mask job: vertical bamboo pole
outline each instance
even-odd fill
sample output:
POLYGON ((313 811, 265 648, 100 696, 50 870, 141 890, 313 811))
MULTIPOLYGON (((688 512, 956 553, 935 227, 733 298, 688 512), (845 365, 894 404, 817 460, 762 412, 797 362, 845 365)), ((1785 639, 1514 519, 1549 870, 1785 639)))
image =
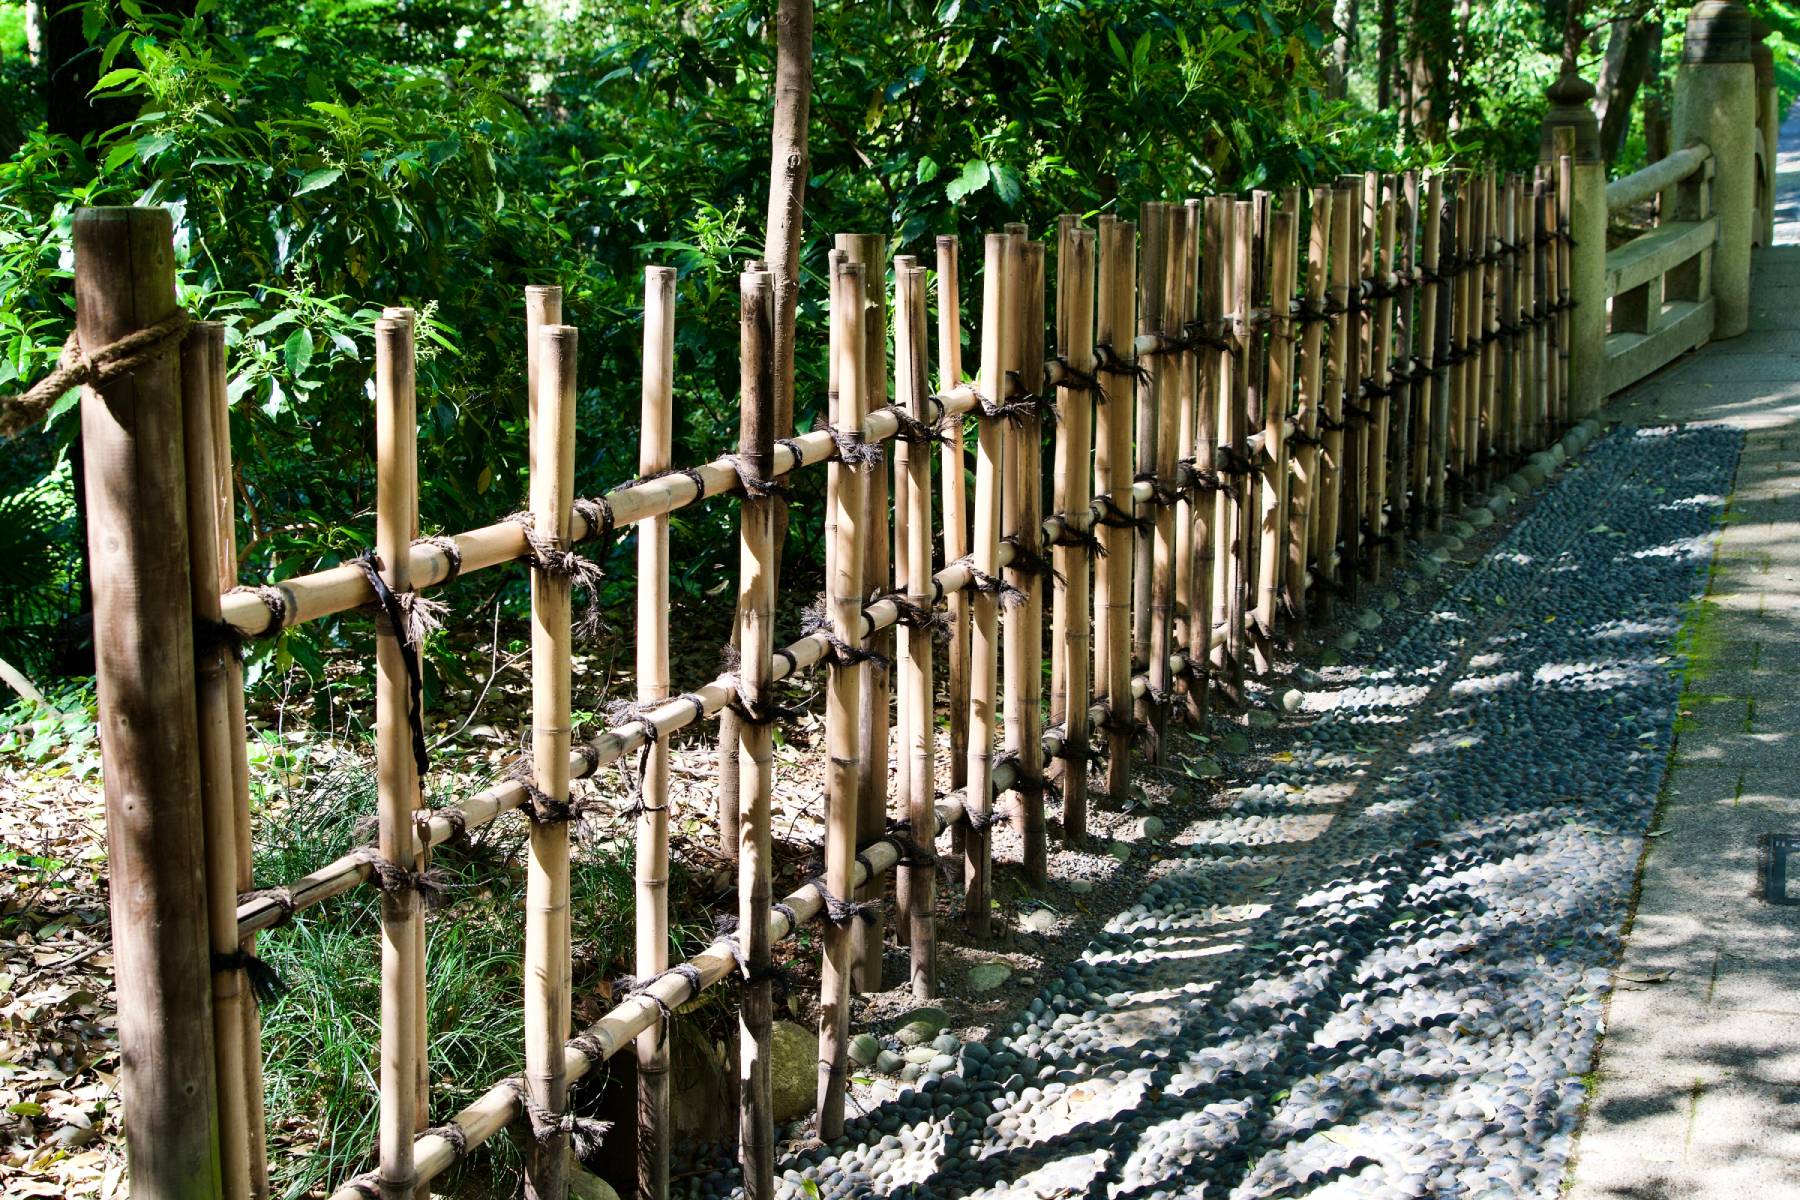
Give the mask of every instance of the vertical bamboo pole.
MULTIPOLYGON (((993 811, 993 749, 997 714, 999 645, 999 597, 993 590, 982 590, 972 596, 971 668, 968 763, 965 808, 971 815, 965 841, 965 908, 973 937, 987 938, 991 924, 991 815, 993 811)), ((1008 235, 999 232, 985 238, 980 393, 997 402, 1007 394, 1005 371, 1012 334, 1013 299, 1008 290, 1008 235)), ((1005 440, 1004 423, 996 417, 983 417, 979 421, 971 554, 974 567, 986 577, 997 577, 1002 517, 1005 440)))
MULTIPOLYGON (((1097 534, 1105 556, 1096 566, 1095 603, 1095 675, 1103 682, 1108 706, 1106 793, 1117 802, 1128 794, 1131 763, 1133 705, 1131 698, 1130 612, 1132 530, 1123 524, 1136 515, 1131 492, 1132 390, 1116 370, 1105 375, 1106 396, 1096 444, 1093 483, 1095 494, 1108 500, 1113 520, 1102 524, 1097 534)), ((1108 214, 1100 218, 1095 344, 1106 349, 1109 361, 1121 357, 1120 347, 1131 344, 1136 254, 1135 227, 1108 214)))
MULTIPOLYGON (((862 772, 859 717, 864 678, 862 664, 843 660, 833 662, 827 679, 826 732, 828 750, 827 803, 824 886, 832 897, 848 901, 854 884, 859 784, 862 772)), ((850 980, 858 949, 852 920, 832 920, 827 923, 821 978, 820 1048, 818 1090, 818 1125, 821 1138, 835 1138, 843 1131, 850 980)), ((828 505, 834 517, 835 551, 827 582, 829 618, 833 636, 844 646, 859 647, 862 639, 863 551, 867 515, 863 472, 854 465, 833 460, 828 469, 828 505)), ((838 389, 831 406, 834 423, 841 429, 859 429, 865 414, 865 267, 839 259, 833 268, 831 314, 838 389)))
POLYGON ((1531 293, 1533 321, 1531 343, 1532 365, 1532 428, 1530 444, 1534 450, 1542 450, 1547 443, 1549 380, 1548 350, 1550 337, 1548 312, 1550 272, 1548 234, 1551 227, 1551 211, 1548 184, 1541 178, 1534 181, 1531 207, 1533 230, 1531 245, 1533 261, 1531 273, 1531 293))
POLYGON ((1422 528, 1433 507, 1432 493, 1436 468, 1432 452, 1436 399, 1441 389, 1436 348, 1440 286, 1438 282, 1442 195, 1442 174, 1432 170, 1425 178, 1422 207, 1417 211, 1419 245, 1417 258, 1419 278, 1418 331, 1413 343, 1417 366, 1414 373, 1413 398, 1414 414, 1411 468, 1413 501, 1410 513, 1414 529, 1422 528))
POLYGON ((1555 371, 1556 384, 1550 435, 1559 437, 1567 426, 1569 413, 1570 347, 1570 308, 1571 252, 1570 231, 1572 227, 1573 167, 1571 155, 1559 155, 1556 166, 1556 239, 1553 244, 1556 272, 1556 298, 1559 308, 1556 320, 1557 356, 1555 371))
MULTIPOLYGON (((1219 261, 1217 273, 1224 331, 1235 341, 1233 347, 1219 356, 1215 409, 1217 454, 1227 461, 1243 458, 1248 329, 1244 310, 1248 302, 1242 283, 1244 248, 1240 243, 1238 227, 1249 207, 1229 196, 1208 197, 1207 234, 1208 253, 1219 261)), ((1246 478, 1235 470, 1223 470, 1215 508, 1213 572, 1213 623, 1216 631, 1211 654, 1213 683, 1235 705, 1243 699, 1241 649, 1243 638, 1239 565, 1246 478)))
MULTIPOLYGON (((670 757, 667 744, 660 739, 646 747, 640 784, 642 808, 636 819, 634 876, 635 920, 634 974, 650 979, 668 969, 670 939, 668 922, 670 757)), ((676 270, 666 266, 647 266, 644 275, 643 362, 640 396, 639 473, 650 476, 672 465, 673 354, 675 330, 676 270)), ((671 696, 669 637, 670 518, 664 514, 639 524, 637 533, 635 648, 636 701, 640 707, 661 703, 671 696)), ((671 1082, 668 1048, 659 1026, 640 1034, 635 1042, 638 1082, 637 1174, 639 1195, 648 1200, 664 1200, 669 1187, 671 1082)), ((720 823, 744 837, 735 812, 727 819, 724 811, 738 806, 722 799, 720 823)))
MULTIPOLYGON (((1096 233, 1080 227, 1078 217, 1065 213, 1058 221, 1056 336, 1057 353, 1077 375, 1064 380, 1057 397, 1062 420, 1056 440, 1054 463, 1054 504, 1065 523, 1089 521, 1092 492, 1090 469, 1096 396, 1074 382, 1094 375, 1096 233)), ((1058 545, 1053 552, 1057 577, 1051 644, 1054 662, 1050 720, 1063 726, 1065 743, 1074 753, 1064 760, 1061 772, 1064 842, 1075 847, 1086 844, 1088 768, 1082 754, 1090 745, 1092 582, 1096 565, 1082 545, 1058 545)))
MULTIPOLYGON (((418 933, 413 945, 413 976, 417 982, 412 994, 417 1053, 414 1060, 414 1132, 422 1131, 428 1123, 430 1078, 429 1062, 428 999, 426 993, 428 937, 423 920, 423 907, 420 903, 418 933)), ((411 465, 411 483, 413 498, 406 547, 400 553, 409 554, 411 540, 419 536, 417 495, 418 491, 416 456, 416 420, 415 416, 411 465)), ((416 343, 416 312, 408 306, 384 307, 381 316, 404 320, 408 326, 410 339, 416 343)), ((430 866, 430 850, 428 846, 414 858, 413 870, 423 871, 430 866)), ((420 1184, 415 1189, 415 1200, 430 1200, 428 1184, 420 1184)), ((423 806, 422 779, 417 779, 414 805, 423 806)), ((424 715, 422 711, 416 715, 422 724, 424 715)), ((417 846, 416 836, 409 843, 417 846)))
MULTIPOLYGON (((932 630, 909 624, 901 632, 902 703, 907 716, 901 753, 908 758, 906 816, 915 840, 928 846, 935 826, 936 733, 934 719, 934 647, 932 630)), ((912 604, 927 611, 932 608, 930 453, 925 444, 900 444, 896 479, 904 478, 905 508, 900 526, 905 538, 903 592, 912 604)), ((925 271, 909 259, 904 269, 897 267, 896 360, 904 372, 896 397, 917 422, 929 423, 928 349, 925 271)), ((908 865, 906 889, 910 978, 914 998, 927 999, 935 995, 935 875, 930 866, 908 865)))
MULTIPOLYGON (((891 815, 897 821, 910 822, 915 704, 910 692, 911 669, 904 652, 909 638, 904 627, 895 629, 899 649, 892 678, 894 698, 894 762, 891 815)), ((891 592, 908 596, 911 571, 908 519, 914 459, 929 453, 903 436, 893 441, 893 495, 891 592)), ((911 345, 902 338, 902 329, 911 325, 911 316, 906 310, 906 278, 919 267, 915 255, 896 255, 893 260, 894 298, 893 405, 910 414, 909 397, 915 385, 911 345)), ((894 869, 894 931, 897 944, 910 947, 912 902, 911 889, 917 874, 902 863, 894 869)), ((920 327, 911 327, 905 336, 923 345, 920 327)), ((920 376, 919 388, 930 391, 920 376)))
POLYGON ((1321 491, 1319 485, 1322 394, 1324 383, 1324 313, 1328 294, 1332 196, 1329 188, 1319 187, 1312 191, 1306 270, 1305 307, 1311 311, 1301 331, 1298 410, 1296 420, 1298 447, 1293 455, 1293 479, 1286 572, 1291 616, 1296 623, 1304 622, 1307 613, 1313 533, 1321 491))
MULTIPOLYGON (((1163 333, 1164 280, 1166 269, 1166 204, 1150 201, 1143 203, 1140 215, 1141 241, 1136 329, 1140 338, 1163 333)), ((1135 421, 1135 479, 1155 479, 1158 459, 1159 405, 1165 373, 1164 355, 1138 353, 1134 352, 1139 367, 1135 421)), ((1132 609, 1132 658, 1136 664, 1151 665, 1152 591, 1155 568, 1156 527, 1160 505, 1152 508, 1151 520, 1136 531, 1133 560, 1132 609)), ((1148 693, 1136 705, 1136 719, 1148 722, 1160 740, 1161 716, 1148 693)))
POLYGON ((1340 186, 1331 192, 1331 232, 1329 240, 1329 294, 1331 315, 1328 326, 1326 380, 1322 393, 1324 408, 1321 421, 1324 430, 1317 504, 1315 558, 1318 568, 1317 580, 1326 584, 1317 590, 1317 609, 1322 617, 1328 617, 1343 575, 1338 546, 1343 504, 1346 403, 1350 401, 1349 311, 1353 275, 1351 234, 1358 205, 1354 191, 1340 186))
POLYGON ((1502 261, 1501 327, 1503 338, 1503 450, 1508 468, 1516 462, 1519 457, 1523 399, 1521 339, 1522 257, 1519 251, 1519 238, 1522 227, 1520 196, 1520 176, 1509 173, 1504 180, 1504 198, 1501 236, 1504 251, 1502 261))
MULTIPOLYGON (((1034 413, 1006 426, 1008 446, 1003 518, 1015 545, 1014 565, 1008 569, 1009 582, 1024 595, 1023 601, 1006 608, 1004 616, 1007 752, 1015 758, 1020 785, 1013 790, 1010 809, 1021 835, 1023 873, 1030 885, 1042 885, 1047 877, 1047 827, 1044 798, 1041 727, 1043 618, 1043 579, 1037 571, 1019 567, 1043 560, 1041 418, 1034 413)), ((1009 376, 1024 380, 1021 387, 1029 392, 1043 386, 1045 247, 1018 234, 1009 234, 1008 283, 1017 313, 1009 376)))
MULTIPOLYGON (((418 969, 423 932, 422 907, 416 889, 395 889, 382 892, 381 1112, 378 1175, 384 1200, 409 1200, 417 1186, 412 1149, 419 1117, 417 1082, 422 1051, 417 1009, 422 982, 418 969)), ((386 586, 397 595, 409 589, 408 563, 417 505, 413 324, 410 316, 386 316, 376 322, 377 490, 377 552, 386 586)), ((377 686, 376 690, 379 853, 402 871, 416 870, 412 817, 421 793, 410 737, 408 683, 399 642, 405 631, 395 630, 384 614, 376 616, 377 686)))
MULTIPOLYGON (((859 804, 858 827, 863 836, 874 836, 885 820, 889 780, 889 739, 891 728, 891 683, 884 663, 892 660, 894 634, 891 628, 876 632, 869 646, 882 657, 866 665, 858 719, 863 754, 858 789, 859 804)), ((863 382, 865 413, 888 404, 886 294, 887 240, 883 235, 841 234, 835 238, 836 248, 848 261, 864 267, 865 291, 863 382)), ((864 473, 863 596, 882 593, 890 586, 890 465, 885 456, 864 473)), ((856 966, 852 969, 851 992, 881 991, 884 919, 872 919, 856 925, 856 966)), ((858 900, 881 904, 886 875, 868 880, 858 891, 858 900)))
POLYGON ((1417 250, 1416 223, 1419 195, 1419 179, 1416 171, 1409 171, 1390 181, 1394 191, 1395 228, 1390 280, 1396 294, 1394 302, 1393 351, 1390 374, 1392 424, 1389 445, 1386 532, 1398 562, 1405 562, 1403 547, 1409 529, 1410 471, 1414 415, 1415 318, 1417 250))
POLYGON ((1439 238, 1438 274, 1444 278, 1439 288, 1437 331, 1433 348, 1434 364, 1429 526, 1439 530, 1448 507, 1449 481, 1455 432, 1460 371, 1457 362, 1457 309, 1461 264, 1457 236, 1460 202, 1456 175, 1447 173, 1442 180, 1443 207, 1433 215, 1439 238))
MULTIPOLYGON (((1149 684, 1143 706, 1152 726, 1156 764, 1167 765, 1170 702, 1174 689, 1169 657, 1173 644, 1175 541, 1175 511, 1159 499, 1153 507, 1147 600, 1148 617, 1147 640, 1142 659, 1146 664, 1149 684)), ((1157 335, 1178 336, 1176 299, 1184 274, 1180 265, 1181 232, 1186 210, 1169 203, 1144 206, 1146 268, 1141 284, 1140 331, 1157 335)), ((1161 489, 1172 487, 1175 481, 1178 412, 1175 391, 1181 360, 1161 353, 1148 359, 1153 375, 1140 407, 1140 431, 1144 428, 1144 410, 1148 409, 1151 432, 1147 472, 1161 489)), ((1145 446, 1139 445, 1140 475, 1144 474, 1145 446)))
MULTIPOLYGON (((227 667, 236 661, 226 640, 217 636, 196 645, 197 742, 204 832, 206 902, 212 961, 212 1016, 222 1175, 228 1195, 247 1196, 253 1194, 252 1145, 257 1139, 250 1126, 244 1024, 255 1013, 245 968, 234 958, 239 949, 236 912, 239 876, 234 758, 243 756, 241 712, 242 683, 227 667), (230 692, 235 685, 240 698, 238 721, 234 726, 230 692)), ((221 619, 220 594, 232 584, 221 577, 221 533, 218 516, 213 410, 216 396, 223 396, 225 360, 223 326, 209 322, 190 326, 181 346, 180 379, 191 600, 196 628, 217 628, 221 619)))
MULTIPOLYGON (((555 1113, 568 1107, 563 1045, 571 1030, 571 931, 569 897, 570 830, 567 820, 532 820, 527 865, 525 949, 525 1082, 531 1099, 555 1113)), ((539 569, 532 574, 532 766, 534 786, 554 803, 567 804, 570 785, 568 759, 571 740, 570 580, 539 569)), ((532 515, 537 536, 562 550, 570 546, 574 471, 576 330, 567 326, 546 326, 539 330, 538 456, 530 484, 532 515)), ((526 1195, 540 1200, 560 1200, 568 1194, 568 1140, 566 1134, 526 1143, 526 1195)))
POLYGON ((1494 171, 1490 169, 1482 175, 1482 219, 1479 249, 1482 282, 1480 340, 1481 355, 1480 364, 1481 409, 1478 466, 1481 489, 1485 492, 1491 480, 1494 459, 1500 442, 1500 425, 1498 407, 1499 383, 1499 344, 1497 340, 1499 309, 1499 260, 1496 256, 1499 198, 1494 171))
MULTIPOLYGON (((221 339, 210 407, 214 469, 212 477, 217 532, 216 575, 221 593, 235 585, 238 575, 230 416, 223 343, 221 339)), ((227 724, 235 741, 231 760, 236 843, 237 892, 242 893, 252 889, 252 841, 243 666, 236 655, 227 655, 225 665, 227 724)), ((256 1003, 246 1005, 241 1025, 249 1148, 250 1196, 255 1200, 267 1200, 270 1191, 266 1147, 260 1016, 256 1003)), ((239 944, 243 953, 254 954, 257 938, 252 933, 239 944)))
MULTIPOLYGON (((1189 495, 1184 512, 1187 543, 1180 564, 1186 570, 1187 582, 1180 592, 1186 607, 1186 623, 1182 633, 1184 655, 1189 668, 1186 695, 1188 717, 1197 730, 1205 728, 1210 705, 1212 618, 1212 542, 1215 523, 1215 493, 1200 488, 1189 495)), ((1183 386, 1186 405, 1184 428, 1197 479, 1217 480, 1215 399, 1219 350, 1206 344, 1188 356, 1183 386)), ((1205 199, 1189 199, 1183 206, 1184 237, 1185 313, 1206 335, 1216 334, 1220 328, 1211 252, 1205 249, 1205 199)))
POLYGON ((1370 544, 1366 570, 1369 578, 1378 580, 1383 572, 1389 464, 1389 440, 1393 423, 1392 380, 1392 347, 1396 304, 1391 285, 1396 260, 1397 207, 1390 187, 1378 206, 1376 243, 1369 250, 1377 300, 1370 330, 1370 360, 1367 372, 1374 386, 1369 390, 1370 421, 1367 445, 1369 485, 1367 507, 1370 544))
POLYGON ((1364 218, 1366 195, 1360 177, 1345 177, 1351 206, 1344 251, 1348 270, 1348 308, 1344 322, 1344 432, 1341 465, 1341 515, 1338 527, 1342 545, 1338 583, 1347 602, 1356 603, 1360 582, 1366 465, 1364 450, 1367 438, 1367 399, 1364 386, 1368 369, 1365 347, 1367 339, 1367 250, 1369 241, 1364 218))
MULTIPOLYGON (((737 936, 744 969, 739 1016, 739 1144, 746 1200, 769 1200, 774 1196, 773 1099, 769 1057, 773 1007, 769 929, 772 897, 771 801, 773 780, 772 733, 767 721, 739 719, 740 797, 737 936)), ((740 512, 740 560, 737 617, 739 698, 750 718, 764 714, 771 703, 774 611, 778 565, 775 535, 776 498, 746 491, 740 512)), ((740 416, 738 453, 742 471, 755 480, 772 480, 774 425, 774 314, 772 277, 768 271, 745 271, 740 278, 740 416)))
MULTIPOLYGON (((1196 492, 1190 487, 1181 490, 1175 506, 1174 617, 1171 649, 1183 651, 1192 642, 1195 623, 1195 542, 1203 523, 1197 519, 1196 492)), ((1179 247, 1171 275, 1170 328, 1186 337, 1197 328, 1198 253, 1199 249, 1198 201, 1191 199, 1173 209, 1172 219, 1179 247)), ((1173 381, 1176 431, 1176 462, 1192 466, 1196 461, 1196 421, 1200 352, 1191 345, 1178 357, 1173 381)), ((1201 722, 1204 712, 1204 674, 1192 670, 1180 686, 1186 714, 1192 722, 1201 722)), ((1200 618, 1198 624, 1205 625, 1210 616, 1200 618)))
MULTIPOLYGON (((951 788, 962 788, 967 782, 970 658, 970 597, 965 589, 946 597, 948 744, 951 788)), ((956 236, 947 235, 937 238, 938 342, 938 390, 946 391, 962 383, 959 246, 956 236)), ((969 521, 964 436, 960 421, 947 431, 947 439, 940 451, 940 476, 943 499, 943 562, 954 562, 969 553, 969 521)), ((967 827, 960 824, 953 830, 953 848, 960 854, 967 827)))
MULTIPOLYGON (((1205 672, 1209 685, 1217 679, 1229 692, 1230 680, 1224 677, 1225 650, 1217 635, 1222 629, 1226 606, 1224 591, 1229 583, 1227 549, 1231 541, 1232 492, 1237 479, 1224 468, 1221 451, 1230 445, 1226 422, 1233 392, 1234 355, 1229 349, 1210 348, 1204 361, 1201 398, 1197 417, 1196 468, 1211 471, 1215 490, 1200 502, 1209 519, 1203 546, 1197 546, 1195 601, 1200 607, 1189 641, 1190 661, 1205 672)), ((1208 195, 1201 204, 1200 319, 1207 333, 1223 337, 1232 331, 1233 319, 1230 224, 1234 205, 1229 196, 1208 195)))
MULTIPOLYGON (((83 388, 81 411, 89 561, 92 566, 100 736, 106 797, 109 879, 123 1068, 124 1121, 134 1194, 158 1199, 220 1196, 219 1133, 209 976, 202 786, 198 759, 179 364, 171 352, 100 388, 83 388)), ((171 317, 176 310, 170 218, 161 208, 80 209, 73 222, 77 324, 82 344, 96 348, 171 317)))
POLYGON ((1473 177, 1466 171, 1459 176, 1453 214, 1456 252, 1451 307, 1451 334, 1450 425, 1445 476, 1454 478, 1446 484, 1446 512, 1460 511, 1466 476, 1468 412, 1471 391, 1468 385, 1470 313, 1470 285, 1474 275, 1470 262, 1470 233, 1474 196, 1473 177))
POLYGON ((1470 200, 1467 303, 1468 307, 1465 377, 1466 396, 1463 481, 1465 503, 1472 502, 1480 485, 1479 476, 1482 464, 1483 436, 1482 428, 1486 403, 1483 375, 1485 319, 1486 266, 1484 262, 1488 209, 1485 174, 1477 172, 1470 180, 1470 200))
POLYGON ((1244 459, 1235 569, 1238 642, 1236 657, 1240 672, 1247 665, 1260 675, 1270 658, 1266 637, 1255 621, 1260 579, 1259 568, 1262 475, 1259 455, 1250 449, 1251 431, 1262 431, 1268 368, 1267 319, 1269 224, 1273 196, 1268 190, 1255 190, 1237 230, 1244 253, 1240 283, 1240 311, 1244 316, 1240 334, 1243 411, 1237 442, 1244 459))
MULTIPOLYGON (((1268 379, 1264 402, 1263 490, 1261 515, 1257 621, 1264 639, 1273 639, 1286 565, 1283 547, 1288 515, 1284 500, 1289 458, 1285 429, 1294 392, 1295 339, 1291 305, 1294 299, 1298 249, 1298 214, 1291 207, 1272 213, 1269 232, 1271 253, 1268 364, 1268 379)), ((1272 667, 1265 649, 1259 647, 1258 673, 1265 673, 1272 667)))

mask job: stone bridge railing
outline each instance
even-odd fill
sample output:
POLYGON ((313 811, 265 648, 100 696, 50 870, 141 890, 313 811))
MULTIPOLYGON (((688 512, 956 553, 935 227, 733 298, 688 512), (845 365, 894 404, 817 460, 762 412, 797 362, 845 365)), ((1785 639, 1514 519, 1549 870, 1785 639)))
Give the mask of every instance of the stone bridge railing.
POLYGON ((1673 142, 1677 149, 1629 176, 1607 183, 1592 104, 1595 88, 1570 70, 1551 87, 1540 155, 1548 162, 1567 154, 1573 160, 1572 253, 1571 409, 1578 417, 1698 345, 1744 333, 1748 323, 1751 249, 1772 241, 1776 135, 1779 122, 1771 53, 1763 41, 1770 31, 1735 0, 1704 0, 1691 10, 1674 99, 1673 142), (1621 245, 1607 249, 1610 217, 1654 199, 1655 226, 1621 245))

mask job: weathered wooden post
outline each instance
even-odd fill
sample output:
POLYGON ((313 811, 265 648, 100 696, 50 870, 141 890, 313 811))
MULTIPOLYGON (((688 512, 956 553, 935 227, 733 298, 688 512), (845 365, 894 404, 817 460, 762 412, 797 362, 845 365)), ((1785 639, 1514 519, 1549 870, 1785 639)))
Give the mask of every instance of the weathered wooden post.
POLYGON ((1553 165, 1563 153, 1573 156, 1573 191, 1570 220, 1571 239, 1569 291, 1575 306, 1569 316, 1570 329, 1568 398, 1568 419, 1575 422, 1592 414, 1604 400, 1606 316, 1605 256, 1608 213, 1605 197, 1605 167, 1592 105, 1596 89, 1569 67, 1546 93, 1551 102, 1543 123, 1539 161, 1553 165))
MULTIPOLYGON (((84 389, 81 408, 104 790, 124 1109, 132 1194, 150 1200, 191 1200, 222 1195, 205 886, 182 407, 177 337, 152 359, 123 379, 84 389)), ((118 208, 82 209, 72 224, 79 342, 89 353, 176 315, 171 221, 166 209, 118 208)))
MULTIPOLYGON (((1749 313, 1750 263, 1756 184, 1756 81, 1751 59, 1750 17, 1744 5, 1733 0, 1703 0, 1691 10, 1674 94, 1673 139, 1677 149, 1700 143, 1710 147, 1715 168, 1713 203, 1718 222, 1718 239, 1713 258, 1714 338, 1731 338, 1746 331, 1749 313)), ((1585 298, 1577 248, 1578 261, 1574 271, 1577 299, 1585 298)))

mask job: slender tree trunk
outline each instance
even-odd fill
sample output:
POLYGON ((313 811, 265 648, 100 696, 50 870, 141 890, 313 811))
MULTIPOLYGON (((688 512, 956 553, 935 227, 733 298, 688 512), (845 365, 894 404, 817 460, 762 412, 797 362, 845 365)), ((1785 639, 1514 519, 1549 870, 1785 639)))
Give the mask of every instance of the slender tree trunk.
POLYGON ((26 0, 24 18, 27 61, 33 65, 39 65, 43 62, 45 13, 42 0, 26 0))
POLYGON ((1405 66, 1408 83, 1407 91, 1409 139, 1417 144, 1434 144, 1444 141, 1450 106, 1449 80, 1453 48, 1453 28, 1449 13, 1440 0, 1408 0, 1405 66))
POLYGON ((1333 23, 1337 32, 1333 44, 1328 78, 1331 97, 1341 99, 1347 94, 1349 68, 1356 45, 1356 27, 1358 15, 1359 0, 1334 0, 1333 23))
POLYGON ((1601 147, 1607 164, 1614 162, 1622 149, 1630 127, 1632 107, 1639 92, 1653 75, 1660 59, 1662 30, 1659 19, 1639 17, 1612 21, 1608 41, 1598 78, 1595 111, 1600 127, 1601 147))
MULTIPOLYGON (((809 172, 808 133, 812 71, 814 12, 812 0, 777 0, 776 49, 769 202, 764 257, 772 276, 774 299, 773 377, 774 437, 779 439, 794 434, 795 334, 805 190, 809 172)), ((718 758, 721 853, 735 860, 739 843, 736 806, 739 789, 738 754, 739 731, 737 715, 728 711, 721 715, 718 758)), ((779 581, 788 522, 787 505, 778 498, 774 503, 773 576, 779 581)))
POLYGON ((1396 0, 1380 0, 1378 42, 1377 46, 1378 66, 1377 105, 1382 112, 1390 109, 1394 102, 1395 63, 1397 42, 1396 11, 1396 0))

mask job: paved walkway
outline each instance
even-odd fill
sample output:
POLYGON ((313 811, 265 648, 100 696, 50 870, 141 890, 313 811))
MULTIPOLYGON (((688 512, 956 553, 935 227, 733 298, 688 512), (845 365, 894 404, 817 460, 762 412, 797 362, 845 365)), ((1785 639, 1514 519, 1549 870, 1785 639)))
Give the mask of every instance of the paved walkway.
POLYGON ((1750 332, 1707 348, 1616 400, 1609 416, 1633 422, 1719 422, 1745 431, 1746 441, 1706 603, 1695 624, 1688 687, 1657 837, 1646 855, 1637 915, 1608 1016, 1596 1093, 1577 1149, 1572 1200, 1793 1200, 1800 1197, 1800 837, 1787 870, 1789 905, 1771 903, 1758 892, 1761 843, 1770 834, 1800 835, 1800 265, 1800 118, 1790 117, 1782 136, 1776 245, 1758 252, 1750 332))

